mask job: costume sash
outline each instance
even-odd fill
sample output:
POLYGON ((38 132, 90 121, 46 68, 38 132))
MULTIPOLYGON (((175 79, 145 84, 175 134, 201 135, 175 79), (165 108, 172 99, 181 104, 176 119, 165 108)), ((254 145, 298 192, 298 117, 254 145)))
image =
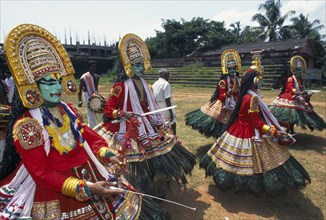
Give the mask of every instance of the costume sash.
MULTIPOLYGON (((278 130, 284 131, 284 130, 281 125, 280 125, 275 117, 271 112, 258 93, 255 92, 249 89, 247 93, 258 98, 260 110, 261 110, 263 117, 267 124, 270 126, 274 125, 277 129, 278 130)), ((260 133, 257 128, 256 130, 255 128, 255 134, 256 138, 258 138, 260 137, 260 133)))
MULTIPOLYGON (((30 218, 33 205, 34 197, 36 188, 36 184, 27 170, 23 163, 10 183, 5 186, 8 190, 15 190, 13 197, 10 200, 4 210, 4 213, 0 213, 0 215, 5 216, 7 211, 11 212, 14 207, 16 214, 20 213, 19 216, 21 218, 30 218), (16 210, 21 209, 23 210, 16 210)), ((94 154, 91 149, 86 140, 85 140, 84 144, 84 148, 87 153, 92 161, 96 166, 103 178, 108 180, 109 174, 105 167, 99 162, 94 154)), ((49 135, 45 128, 45 126, 42 126, 42 132, 44 139, 44 147, 47 155, 50 150, 50 142, 49 135)), ((41 112, 39 108, 29 110, 32 117, 37 120, 41 124, 39 125, 43 125, 43 121, 41 112)), ((60 103, 66 106, 66 109, 72 113, 70 114, 74 114, 70 107, 62 102, 60 103)), ((77 129, 78 124, 76 120, 74 125, 77 129)))
MULTIPOLYGON (((151 124, 162 124, 165 120, 161 112, 159 112, 151 115, 151 123, 147 117, 137 117, 137 119, 140 123, 138 130, 138 135, 141 140, 143 145, 147 144, 149 142, 148 138, 155 138, 159 136, 153 128, 151 124)), ((130 99, 131 106, 132 108, 132 112, 139 114, 143 114, 144 112, 141 106, 134 84, 131 77, 124 82, 125 92, 123 111, 127 111, 127 107, 128 99, 130 99)), ((149 111, 153 111, 159 109, 159 108, 153 97, 154 97, 147 85, 146 81, 141 78, 141 81, 145 91, 148 103, 149 111)), ((117 137, 119 141, 123 140, 126 129, 126 120, 122 120, 120 123, 120 128, 119 133, 117 137)))
POLYGON ((89 72, 86 72, 86 74, 85 72, 81 78, 86 80, 84 80, 85 82, 87 91, 89 95, 90 96, 95 93, 96 95, 97 93, 97 92, 95 88, 94 80, 92 76, 89 72))
MULTIPOLYGON (((236 102, 233 95, 229 96, 227 96, 225 102, 225 104, 223 108, 234 110, 236 103, 236 102)), ((227 81, 227 90, 228 92, 231 91, 231 80, 229 76, 228 75, 226 79, 227 81)), ((237 86, 238 80, 238 79, 236 76, 235 78, 233 87, 237 86)))

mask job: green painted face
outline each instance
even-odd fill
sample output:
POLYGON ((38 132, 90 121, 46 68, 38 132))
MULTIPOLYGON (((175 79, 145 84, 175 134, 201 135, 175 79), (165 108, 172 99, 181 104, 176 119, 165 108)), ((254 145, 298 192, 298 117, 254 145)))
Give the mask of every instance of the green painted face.
POLYGON ((141 63, 135 63, 137 64, 133 64, 132 67, 133 71, 136 76, 141 77, 143 75, 144 71, 144 65, 141 63))
POLYGON ((233 67, 229 67, 228 69, 228 73, 230 77, 231 75, 231 77, 235 76, 236 72, 236 67, 235 66, 233 67))
POLYGON ((48 75, 42 78, 38 81, 39 88, 43 97, 44 101, 50 104, 57 104, 61 101, 62 89, 62 78, 60 74, 58 73, 53 73, 55 74, 48 75))
POLYGON ((302 76, 303 72, 303 68, 301 67, 295 67, 295 74, 299 76, 302 76))

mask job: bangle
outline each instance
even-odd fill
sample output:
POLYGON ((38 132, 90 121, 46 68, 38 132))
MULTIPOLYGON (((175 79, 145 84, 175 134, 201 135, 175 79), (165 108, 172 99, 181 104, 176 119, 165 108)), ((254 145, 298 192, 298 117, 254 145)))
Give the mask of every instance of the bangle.
POLYGON ((75 191, 77 184, 78 186, 79 180, 79 179, 72 177, 70 177, 66 179, 63 184, 62 189, 62 194, 70 197, 75 197, 76 195, 76 189, 75 191))
POLYGON ((114 110, 112 113, 112 117, 114 118, 118 118, 118 110, 114 110))
POLYGON ((80 180, 76 187, 75 192, 76 190, 76 194, 75 196, 76 200, 81 201, 85 201, 89 200, 92 196, 91 192, 88 186, 86 181, 84 180, 80 180))
POLYGON ((262 128, 263 133, 267 133, 271 135, 272 136, 274 136, 277 130, 276 129, 272 124, 272 126, 266 125, 265 124, 262 128))

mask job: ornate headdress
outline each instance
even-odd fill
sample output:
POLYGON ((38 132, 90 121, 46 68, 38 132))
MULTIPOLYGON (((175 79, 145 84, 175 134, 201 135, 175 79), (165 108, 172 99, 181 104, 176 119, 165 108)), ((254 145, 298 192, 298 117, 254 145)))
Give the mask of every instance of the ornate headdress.
POLYGON ((252 59, 252 66, 249 68, 255 70, 259 73, 258 78, 261 80, 263 76, 264 71, 262 66, 261 63, 261 55, 260 55, 264 50, 265 49, 259 50, 261 49, 255 49, 250 52, 253 54, 252 59))
POLYGON ((302 74, 305 74, 306 72, 307 67, 305 59, 299 55, 295 55, 297 56, 293 56, 290 61, 290 66, 292 74, 296 74, 296 68, 297 68, 301 67, 302 69, 302 74))
POLYGON ((224 74, 228 74, 228 68, 236 66, 236 70, 237 72, 241 72, 241 59, 238 52, 236 50, 232 49, 230 49, 223 51, 223 53, 221 55, 221 59, 222 73, 224 74))
POLYGON ((8 34, 4 43, 4 53, 10 70, 13 76, 19 94, 24 106, 28 108, 37 108, 44 102, 40 91, 36 83, 41 78, 52 73, 59 73, 62 77, 63 90, 68 94, 75 94, 77 91, 76 83, 73 75, 75 72, 68 54, 65 49, 61 44, 51 33, 39 26, 30 24, 23 24, 17 26, 8 34))
POLYGON ((144 63, 144 68, 146 72, 150 71, 152 69, 150 61, 151 58, 146 44, 145 43, 140 37, 134 34, 127 34, 122 37, 122 38, 119 43, 118 47, 123 66, 128 77, 132 77, 133 75, 132 64, 140 63, 144 63))

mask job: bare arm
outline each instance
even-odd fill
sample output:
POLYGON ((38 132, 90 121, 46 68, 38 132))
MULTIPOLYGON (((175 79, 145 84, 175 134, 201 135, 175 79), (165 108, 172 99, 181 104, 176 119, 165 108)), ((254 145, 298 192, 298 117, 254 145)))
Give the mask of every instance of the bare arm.
MULTIPOLYGON (((172 106, 171 97, 165 99, 166 105, 168 107, 172 106)), ((170 114, 171 122, 173 119, 174 118, 172 109, 169 110, 170 114)))

